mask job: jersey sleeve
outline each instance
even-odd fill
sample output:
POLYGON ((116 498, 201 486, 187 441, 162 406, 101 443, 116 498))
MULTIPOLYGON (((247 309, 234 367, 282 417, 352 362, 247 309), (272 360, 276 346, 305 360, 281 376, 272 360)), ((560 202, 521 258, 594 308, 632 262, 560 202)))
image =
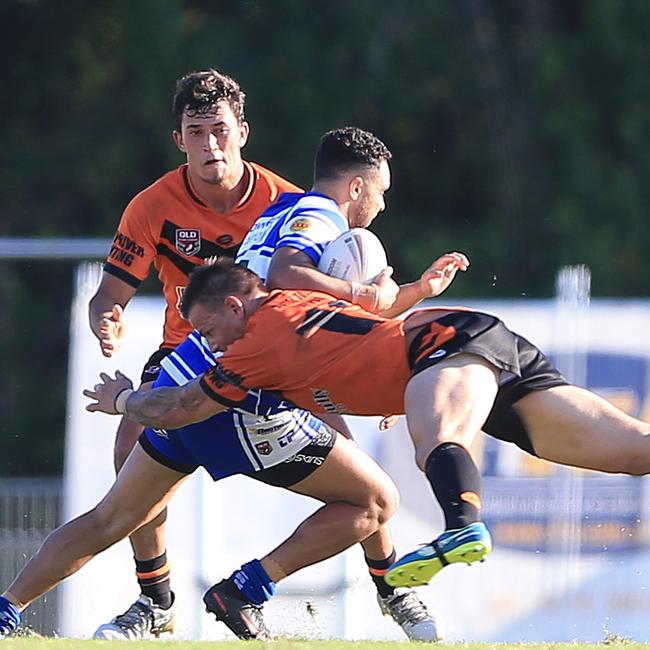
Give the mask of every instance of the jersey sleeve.
POLYGON ((138 288, 140 284, 147 276, 156 254, 156 243, 153 239, 147 213, 146 200, 139 194, 129 204, 125 209, 114 237, 111 246, 104 268, 107 273, 111 274, 135 288, 138 288))
POLYGON ((276 249, 287 246, 298 249, 308 255, 312 262, 317 265, 326 246, 344 232, 348 230, 348 226, 343 216, 333 210, 325 208, 304 208, 295 211, 293 215, 285 222, 280 230, 276 249))

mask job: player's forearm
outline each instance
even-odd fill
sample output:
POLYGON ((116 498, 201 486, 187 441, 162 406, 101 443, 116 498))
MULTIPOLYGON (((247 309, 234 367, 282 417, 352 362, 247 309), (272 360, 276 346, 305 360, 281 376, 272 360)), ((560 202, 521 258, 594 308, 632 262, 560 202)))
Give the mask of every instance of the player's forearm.
POLYGON ((103 320, 111 317, 113 305, 113 301, 107 297, 99 295, 95 295, 91 300, 89 304, 89 322, 91 330, 96 338, 100 339, 100 328, 103 320))
POLYGON ((270 289, 278 288, 285 289, 298 289, 323 292, 343 300, 352 301, 352 290, 350 282, 326 275, 315 267, 296 265, 287 265, 275 271, 271 266, 267 283, 270 289))
POLYGON ((174 429, 203 420, 225 408, 215 402, 207 403, 208 398, 204 395, 198 395, 195 389, 186 389, 186 387, 161 387, 152 390, 132 392, 126 401, 123 412, 128 418, 135 420, 147 427, 156 428, 174 429))
POLYGON ((400 315, 420 302, 427 296, 424 295, 420 282, 416 282, 408 283, 401 285, 395 301, 389 309, 380 312, 381 317, 392 318, 400 315))

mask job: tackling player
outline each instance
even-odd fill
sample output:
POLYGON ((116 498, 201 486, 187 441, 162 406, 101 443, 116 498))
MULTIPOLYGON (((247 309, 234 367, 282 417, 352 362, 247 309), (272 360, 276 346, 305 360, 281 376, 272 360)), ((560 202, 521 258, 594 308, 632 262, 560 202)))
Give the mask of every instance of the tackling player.
POLYGON ((480 474, 468 450, 473 439, 480 430, 551 462, 613 473, 650 474, 650 424, 629 416, 589 390, 570 385, 535 346, 509 329, 495 316, 463 308, 418 309, 404 320, 384 319, 322 292, 267 290, 255 274, 226 261, 198 269, 192 276, 183 301, 183 313, 208 340, 213 350, 226 350, 215 367, 199 379, 178 388, 157 389, 152 392, 133 392, 130 381, 119 373, 115 381, 104 375, 101 384, 84 394, 93 399, 87 410, 126 414, 149 426, 178 426, 205 418, 241 403, 249 387, 272 389, 282 398, 310 411, 373 415, 405 412, 419 468, 424 472, 445 515, 446 529, 440 536, 392 564, 385 578, 392 585, 423 585, 448 563, 481 561, 491 549, 490 535, 480 519, 481 497, 480 474))

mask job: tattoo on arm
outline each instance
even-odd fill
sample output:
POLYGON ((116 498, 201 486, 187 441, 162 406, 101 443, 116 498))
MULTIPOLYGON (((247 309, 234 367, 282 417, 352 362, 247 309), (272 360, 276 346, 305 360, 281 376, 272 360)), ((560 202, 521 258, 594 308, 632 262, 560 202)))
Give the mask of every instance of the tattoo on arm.
POLYGON ((126 416, 148 427, 173 429, 204 420, 221 411, 226 410, 223 406, 209 398, 200 387, 198 379, 182 386, 176 387, 161 387, 143 392, 137 391, 130 395, 126 403, 126 416))

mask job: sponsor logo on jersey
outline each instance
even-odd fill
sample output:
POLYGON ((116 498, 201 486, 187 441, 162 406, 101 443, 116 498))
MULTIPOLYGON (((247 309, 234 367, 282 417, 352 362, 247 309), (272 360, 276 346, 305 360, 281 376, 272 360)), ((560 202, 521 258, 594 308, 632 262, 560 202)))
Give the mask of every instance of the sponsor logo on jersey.
POLYGON ((182 254, 189 257, 197 254, 201 248, 201 232, 197 229, 176 229, 175 234, 175 245, 177 250, 182 254))
POLYGON ((113 240, 109 255, 109 259, 114 262, 120 263, 125 266, 130 267, 136 257, 144 258, 144 248, 128 237, 122 234, 118 231, 113 240))
POLYGON ((272 447, 269 441, 264 441, 255 444, 255 447, 259 454, 266 456, 270 455, 272 452, 272 447))
POLYGON ((154 433, 158 436, 166 439, 170 439, 169 438, 168 432, 164 429, 153 429, 154 433))
POLYGON ((299 218, 290 225, 290 230, 293 232, 302 232, 307 230, 311 228, 312 224, 311 220, 303 218, 299 218))

